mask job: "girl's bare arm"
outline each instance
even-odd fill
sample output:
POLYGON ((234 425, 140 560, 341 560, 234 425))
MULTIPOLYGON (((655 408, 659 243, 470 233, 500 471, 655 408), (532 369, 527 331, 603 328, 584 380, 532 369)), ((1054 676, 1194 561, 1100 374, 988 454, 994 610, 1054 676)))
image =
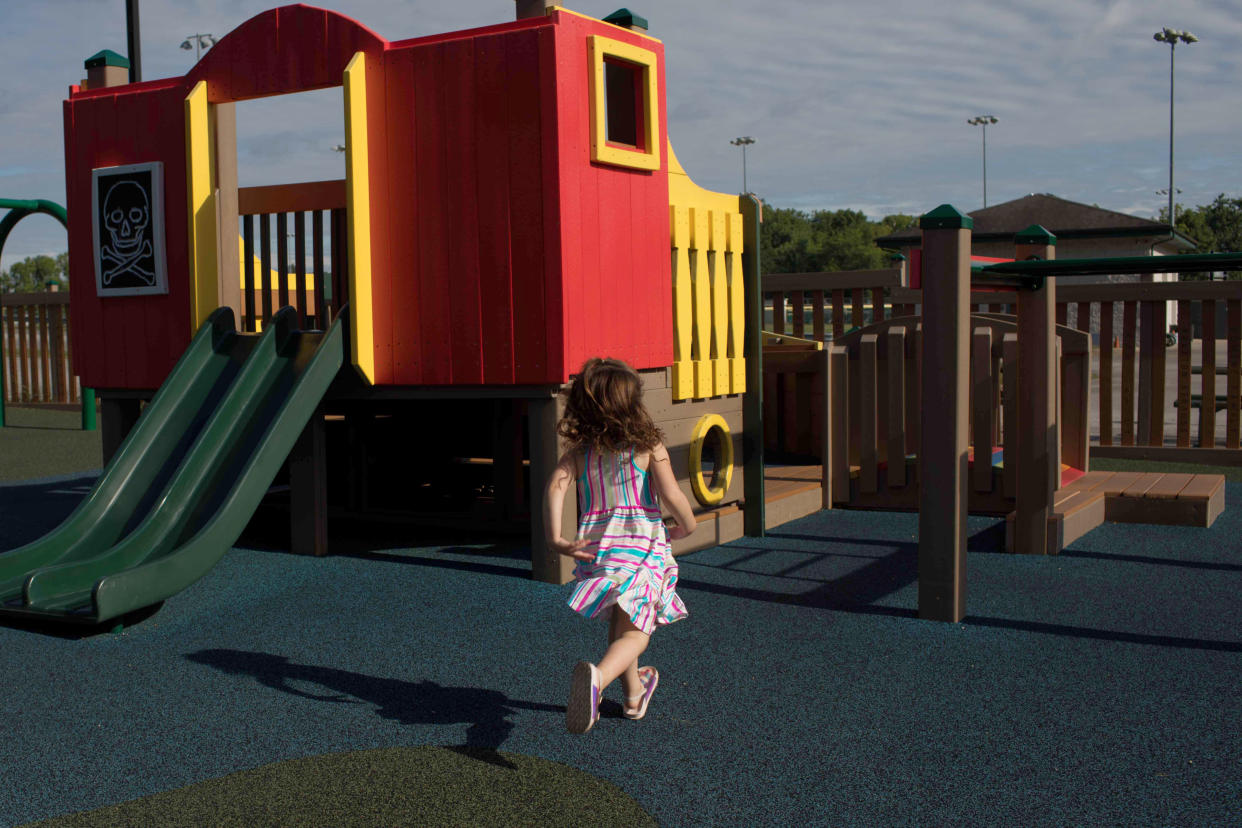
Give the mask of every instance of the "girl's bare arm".
POLYGON ((670 531, 670 537, 677 538, 684 537, 694 531, 697 525, 691 506, 679 486, 671 467, 671 461, 667 450, 661 443, 651 450, 650 468, 654 485, 663 505, 668 508, 677 523, 670 531))
POLYGON ((550 550, 579 560, 592 561, 595 557, 584 550, 588 543, 586 539, 567 540, 562 537, 561 532, 564 500, 575 475, 575 464, 573 452, 569 452, 562 456, 550 476, 545 489, 544 510, 545 539, 550 550))

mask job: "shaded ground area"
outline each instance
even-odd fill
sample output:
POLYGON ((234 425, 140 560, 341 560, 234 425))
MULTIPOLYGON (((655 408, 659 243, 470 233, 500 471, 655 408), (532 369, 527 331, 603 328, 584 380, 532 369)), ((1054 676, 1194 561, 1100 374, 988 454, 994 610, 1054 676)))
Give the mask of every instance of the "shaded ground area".
MULTIPOLYGON (((454 756, 491 764, 504 754, 534 757, 588 773, 621 790, 665 826, 827 824, 1083 825, 1224 824, 1235 818, 1242 789, 1242 699, 1235 684, 1242 671, 1242 486, 1228 483, 1226 512, 1210 530, 1105 524, 1053 559, 999 555, 1000 524, 972 518, 967 622, 955 626, 916 619, 915 515, 832 511, 794 521, 769 535, 682 557, 681 589, 692 617, 657 634, 647 657, 663 678, 645 721, 623 720, 614 687, 598 727, 582 738, 565 734, 562 709, 574 660, 599 657, 605 630, 564 608, 565 588, 530 582, 526 549, 492 545, 420 546, 414 540, 318 559, 236 548, 207 577, 125 632, 78 638, 0 626, 0 733, 0 824, 15 824, 106 806, 287 760, 366 749, 442 745, 462 747, 454 756)), ((0 549, 12 548, 57 523, 85 491, 90 478, 0 487, 0 549)), ((389 795, 377 775, 343 779, 343 795, 389 795)))
POLYGON ((102 468, 102 444, 99 430, 81 431, 82 416, 80 411, 64 411, 14 405, 5 405, 4 427, 0 427, 0 482, 9 482, 96 470, 102 468))

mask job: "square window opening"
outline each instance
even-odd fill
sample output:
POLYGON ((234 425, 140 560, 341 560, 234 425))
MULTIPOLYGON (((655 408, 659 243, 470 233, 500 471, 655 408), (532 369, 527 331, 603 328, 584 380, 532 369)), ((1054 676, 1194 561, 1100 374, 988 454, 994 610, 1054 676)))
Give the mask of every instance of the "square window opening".
POLYGON ((605 75, 606 123, 605 134, 607 143, 643 150, 647 150, 643 143, 644 130, 642 103, 644 67, 634 64, 605 57, 604 64, 605 75))

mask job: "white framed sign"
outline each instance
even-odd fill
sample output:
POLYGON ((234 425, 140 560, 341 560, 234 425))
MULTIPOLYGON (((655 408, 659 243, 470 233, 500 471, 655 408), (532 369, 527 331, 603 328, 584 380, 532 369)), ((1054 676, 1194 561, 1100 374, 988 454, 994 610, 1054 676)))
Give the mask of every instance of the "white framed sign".
POLYGON ((92 211, 95 271, 97 292, 100 297, 167 293, 162 167, 162 161, 92 169, 92 211))

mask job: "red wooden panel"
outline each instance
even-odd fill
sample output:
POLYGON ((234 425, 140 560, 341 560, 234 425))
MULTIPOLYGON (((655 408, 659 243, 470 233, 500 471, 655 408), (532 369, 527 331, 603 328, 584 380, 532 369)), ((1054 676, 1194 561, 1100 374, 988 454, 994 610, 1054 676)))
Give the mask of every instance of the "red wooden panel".
POLYGON ((447 228, 443 208, 445 188, 452 185, 445 172, 440 87, 443 82, 443 47, 434 46, 415 50, 413 56, 415 90, 415 165, 417 170, 418 232, 418 264, 423 366, 421 382, 427 384, 449 384, 452 380, 449 346, 451 305, 448 289, 450 261, 445 241, 447 228))
POLYGON ((277 45, 272 51, 281 56, 274 79, 277 87, 287 90, 301 90, 327 85, 336 85, 342 82, 341 72, 331 73, 330 61, 325 61, 320 57, 330 52, 331 47, 326 42, 329 12, 322 9, 300 7, 286 7, 278 10, 277 45))
POLYGON ((480 272, 483 378, 484 383, 512 384, 514 376, 514 323, 512 305, 508 171, 510 148, 508 137, 509 119, 507 84, 507 37, 492 36, 478 39, 475 44, 475 145, 478 180, 479 262, 480 272))
POLYGON ((599 329, 604 309, 599 299, 599 247, 596 235, 599 221, 598 202, 587 189, 591 171, 582 161, 589 156, 589 131, 588 110, 581 100, 585 90, 585 60, 579 70, 569 54, 574 50, 585 50, 586 44, 567 43, 558 37, 556 59, 566 70, 558 80, 560 93, 556 98, 559 145, 555 167, 559 175, 559 218, 556 227, 559 231, 562 328, 564 332, 563 357, 560 369, 562 379, 575 372, 592 353, 588 351, 593 332, 599 329))
POLYGON ((389 214, 392 225, 407 230, 388 234, 390 278, 390 307, 376 306, 376 314, 387 313, 390 319, 393 354, 393 381, 397 384, 416 384, 421 381, 422 363, 422 311, 419 295, 417 228, 421 209, 416 197, 418 171, 415 163, 414 84, 414 60, 412 50, 389 51, 385 56, 387 82, 386 103, 389 118, 387 156, 390 195, 389 214))
POLYGON ((547 381, 547 302, 545 294, 543 231, 545 216, 543 192, 541 124, 539 118, 541 85, 538 77, 540 40, 551 35, 550 29, 542 27, 515 33, 507 43, 511 116, 509 135, 511 146, 509 173, 511 255, 513 278, 513 311, 515 323, 515 382, 536 383, 547 381))
POLYGON ((483 376, 481 335, 481 287, 479 253, 479 237, 481 230, 478 223, 478 171, 475 165, 476 156, 474 54, 473 40, 447 42, 443 48, 445 73, 440 91, 445 139, 445 167, 452 172, 453 182, 446 190, 443 205, 446 216, 451 255, 451 272, 444 274, 450 290, 451 325, 449 342, 453 383, 481 383, 483 376))
POLYGON ((75 160, 83 157, 87 136, 93 135, 93 110, 91 101, 76 100, 64 102, 65 132, 64 148, 66 159, 66 206, 69 218, 68 237, 70 292, 70 339, 73 361, 84 386, 93 388, 101 375, 104 354, 93 344, 102 340, 102 321, 99 316, 98 300, 95 295, 92 254, 91 207, 88 175, 75 160))
MULTIPOLYGON (((665 166, 657 173, 589 163, 589 104, 587 36, 596 32, 653 50, 661 61, 661 44, 579 16, 555 14, 550 17, 556 23, 560 193, 564 320, 568 374, 586 357, 607 354, 623 358, 638 367, 658 367, 672 363, 673 348, 669 248, 666 130, 662 122, 658 140, 665 166), (582 315, 573 313, 580 283, 582 315)), ((664 85, 661 71, 656 108, 663 114, 664 85)), ((550 191, 558 182, 548 182, 550 191)))
POLYGON ((371 251, 372 316, 374 338, 374 384, 392 384, 394 375, 392 303, 392 270, 389 243, 391 234, 389 206, 393 195, 388 166, 388 111, 386 105, 386 73, 378 56, 369 62, 366 74, 367 114, 367 130, 371 251))
POLYGON ((299 4, 266 11, 246 21, 212 47, 186 77, 188 90, 199 80, 208 80, 210 101, 215 103, 303 91, 340 84, 345 66, 358 50, 379 56, 387 42, 362 24, 337 13, 299 4))
POLYGON ((543 381, 556 380, 569 375, 565 354, 566 328, 580 323, 580 318, 571 319, 566 312, 564 283, 566 273, 563 265, 561 243, 562 238, 560 193, 559 145, 560 135, 557 116, 559 86, 556 33, 555 28, 545 28, 538 32, 538 70, 541 104, 538 110, 542 142, 540 162, 542 177, 542 198, 544 213, 542 244, 542 262, 545 284, 545 328, 547 335, 546 350, 547 358, 543 381))

